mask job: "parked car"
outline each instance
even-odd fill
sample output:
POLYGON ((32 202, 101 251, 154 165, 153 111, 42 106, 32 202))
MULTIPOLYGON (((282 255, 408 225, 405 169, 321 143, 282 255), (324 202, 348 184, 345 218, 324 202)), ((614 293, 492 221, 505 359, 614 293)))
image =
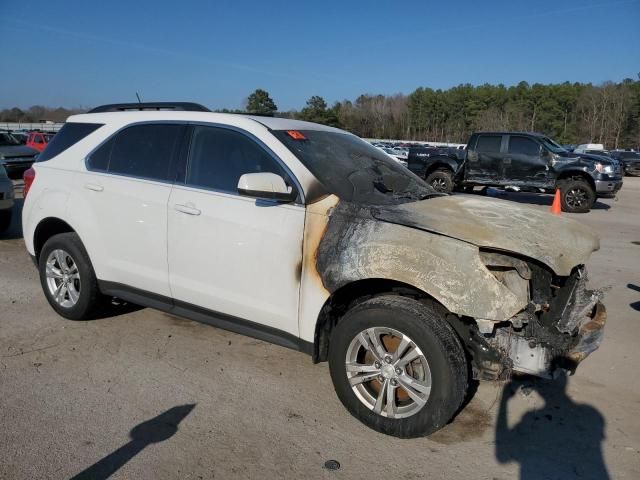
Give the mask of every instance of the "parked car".
POLYGON ((72 320, 90 319, 97 315, 105 298, 116 297, 310 353, 314 362, 327 361, 337 395, 351 414, 375 430, 401 437, 423 436, 442 428, 463 405, 470 377, 497 380, 513 370, 549 377, 559 368, 571 370, 601 343, 605 314, 600 293, 587 290, 585 265, 600 243, 587 225, 501 200, 437 193, 422 180, 358 137, 336 128, 289 119, 213 113, 196 104, 125 104, 99 107, 86 114, 72 116, 25 176, 25 200, 22 219, 25 245, 38 268, 45 297, 56 312, 72 320))
POLYGON ((12 211, 14 204, 14 190, 13 183, 9 178, 3 165, 0 164, 0 234, 10 226, 12 217, 12 211))
POLYGON ((393 148, 383 147, 376 147, 377 149, 386 154, 394 160, 406 167, 407 165, 407 161, 406 156, 403 155, 393 148))
POLYGON ((611 157, 621 162, 623 170, 626 175, 631 175, 636 176, 640 175, 640 152, 632 151, 614 151, 610 153, 611 157))
POLYGON ((598 196, 615 195, 623 185, 621 165, 615 160, 596 155, 569 153, 548 137, 539 134, 512 132, 484 132, 472 134, 466 150, 437 154, 421 155, 419 150, 411 149, 407 167, 440 191, 449 192, 455 187, 462 189, 471 189, 475 186, 487 186, 522 191, 540 191, 552 193, 559 188, 563 211, 580 213, 589 211, 598 196))
POLYGON ((585 144, 581 144, 576 146, 573 150, 574 153, 587 153, 595 151, 601 152, 605 151, 604 146, 603 144, 589 143, 585 144))
POLYGON ((21 131, 10 131, 7 133, 9 133, 17 140, 19 144, 25 145, 27 141, 28 137, 28 133, 21 131))
POLYGON ((27 137, 26 146, 30 147, 38 151, 38 152, 42 152, 49 142, 50 142, 54 135, 53 133, 40 132, 34 131, 36 132, 30 132, 27 137))
POLYGON ((21 144, 10 134, 6 132, 0 132, 0 163, 5 169, 10 179, 20 179, 25 171, 33 164, 35 157, 39 152, 33 149, 21 144))

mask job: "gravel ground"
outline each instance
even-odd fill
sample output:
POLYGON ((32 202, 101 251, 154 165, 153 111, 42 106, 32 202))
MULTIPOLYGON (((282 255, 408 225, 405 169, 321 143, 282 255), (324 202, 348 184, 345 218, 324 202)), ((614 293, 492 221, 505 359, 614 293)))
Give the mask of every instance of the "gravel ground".
MULTIPOLYGON (((504 384, 482 383, 467 406, 446 428, 428 438, 401 441, 369 430, 348 414, 334 394, 326 364, 313 365, 304 354, 147 309, 90 322, 69 322, 57 316, 44 300, 35 270, 24 248, 18 214, 10 231, 0 236, 0 479, 107 478, 163 479, 168 478, 360 478, 429 479, 603 478, 605 468, 613 479, 640 479, 640 385, 637 374, 640 319, 640 178, 627 178, 618 200, 602 199, 591 213, 573 216, 599 233, 602 246, 590 263, 591 286, 611 288, 605 300, 609 316, 603 347, 586 360, 563 390, 563 382, 549 383, 529 379, 505 386, 513 395, 505 408, 501 401, 504 384), (338 460, 339 470, 324 467, 327 460, 338 460)), ((548 210, 552 197, 544 195, 510 194, 500 196, 548 210)))

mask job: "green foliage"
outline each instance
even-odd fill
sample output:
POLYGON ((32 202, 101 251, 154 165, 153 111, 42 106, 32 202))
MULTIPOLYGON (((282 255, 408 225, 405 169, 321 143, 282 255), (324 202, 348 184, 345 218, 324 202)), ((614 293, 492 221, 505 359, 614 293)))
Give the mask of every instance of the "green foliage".
POLYGON ((257 89, 248 97, 246 108, 247 112, 262 115, 273 115, 277 111, 277 107, 274 101, 272 100, 267 91, 261 89, 257 89))
POLYGON ((297 118, 303 120, 327 125, 336 127, 340 126, 336 110, 335 108, 327 108, 327 103, 321 96, 313 96, 306 102, 306 106, 297 114, 297 118))

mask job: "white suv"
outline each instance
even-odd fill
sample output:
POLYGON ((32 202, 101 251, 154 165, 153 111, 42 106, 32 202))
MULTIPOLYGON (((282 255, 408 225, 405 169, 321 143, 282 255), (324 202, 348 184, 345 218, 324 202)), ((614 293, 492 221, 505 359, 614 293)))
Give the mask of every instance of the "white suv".
POLYGON ((606 314, 598 293, 587 290, 584 264, 599 241, 581 224, 508 202, 463 195, 451 196, 434 192, 427 184, 379 150, 347 132, 315 124, 286 119, 212 113, 197 104, 110 104, 70 118, 25 176, 24 235, 26 246, 38 266, 43 290, 51 306, 63 317, 75 320, 96 318, 107 300, 115 297, 287 346, 312 355, 315 362, 328 360, 338 397, 354 416, 378 431, 404 438, 428 434, 444 426, 462 405, 470 378, 496 379, 513 370, 549 377, 555 368, 571 369, 599 345, 606 314))

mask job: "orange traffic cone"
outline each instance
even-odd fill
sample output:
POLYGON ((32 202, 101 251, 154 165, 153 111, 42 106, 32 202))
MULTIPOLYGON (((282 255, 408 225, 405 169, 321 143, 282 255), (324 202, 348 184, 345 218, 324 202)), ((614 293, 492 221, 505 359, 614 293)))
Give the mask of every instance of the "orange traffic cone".
POLYGON ((550 209, 551 213, 558 215, 561 215, 561 196, 560 189, 556 189, 553 202, 551 207, 550 209))

